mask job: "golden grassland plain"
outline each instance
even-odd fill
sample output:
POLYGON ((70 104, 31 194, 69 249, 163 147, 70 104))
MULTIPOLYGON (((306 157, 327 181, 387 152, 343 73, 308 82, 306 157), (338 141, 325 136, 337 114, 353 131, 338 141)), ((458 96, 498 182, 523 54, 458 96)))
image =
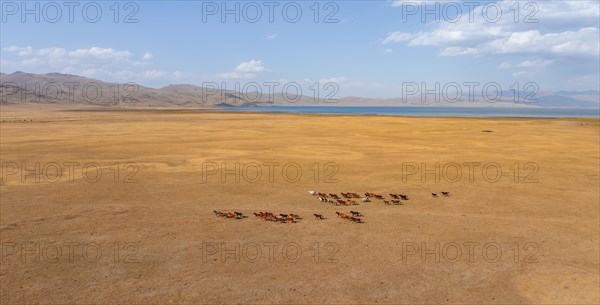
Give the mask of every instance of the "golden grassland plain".
POLYGON ((164 303, 243 303, 286 304, 329 303, 374 304, 429 303, 550 304, 599 303, 599 143, 600 136, 598 119, 521 119, 396 117, 144 111, 64 111, 60 109, 2 106, 1 157, 3 168, 0 209, 0 232, 3 252, 0 273, 0 304, 61 303, 137 304, 164 303), (411 197, 403 206, 386 205, 379 201, 343 208, 321 202, 306 192, 311 190, 329 193, 351 192, 402 193, 411 197), (303 215, 299 223, 278 224, 259 220, 251 213, 262 211, 303 215), (366 223, 358 224, 335 217, 335 212, 362 211, 366 223), (212 210, 239 211, 251 217, 239 220, 216 217, 212 210), (21 177, 20 170, 34 169, 38 162, 41 172, 21 177), (449 191, 450 197, 433 198, 431 192, 449 191), (468 162, 478 162, 470 178, 468 162), (422 179, 422 162, 431 171, 422 179), (223 180, 220 170, 223 163, 229 171, 223 180), (69 173, 67 161, 80 164, 69 173), (315 220, 312 213, 323 214, 327 220, 315 220), (493 183, 498 166, 503 174, 493 183), (270 174, 268 163, 278 165, 270 174), (242 173, 233 174, 237 162, 242 173), (93 182, 98 168, 102 176, 93 182), (257 163, 263 174, 257 177, 257 163))

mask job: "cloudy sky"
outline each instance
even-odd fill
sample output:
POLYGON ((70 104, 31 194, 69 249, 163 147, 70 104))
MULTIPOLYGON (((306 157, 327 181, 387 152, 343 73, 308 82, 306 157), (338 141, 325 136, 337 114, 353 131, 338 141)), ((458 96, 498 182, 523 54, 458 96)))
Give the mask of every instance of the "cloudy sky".
POLYGON ((202 84, 206 82, 224 83, 227 89, 235 89, 235 85, 297 82, 308 88, 316 82, 321 85, 332 81, 340 89, 336 96, 399 97, 403 83, 416 82, 434 88, 435 84, 477 82, 481 84, 496 82, 506 90, 513 84, 537 83, 541 90, 598 90, 600 62, 599 1, 444 1, 423 3, 419 1, 288 1, 284 2, 158 1, 122 2, 117 6, 112 2, 2 2, 1 53, 1 69, 3 73, 22 71, 38 73, 58 72, 82 75, 107 81, 133 82, 152 87, 160 87, 175 83, 202 84))

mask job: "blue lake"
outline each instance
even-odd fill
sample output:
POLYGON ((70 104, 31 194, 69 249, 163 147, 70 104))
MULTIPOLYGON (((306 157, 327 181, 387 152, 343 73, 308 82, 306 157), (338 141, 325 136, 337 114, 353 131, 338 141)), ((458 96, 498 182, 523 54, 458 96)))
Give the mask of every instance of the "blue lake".
POLYGON ((301 107, 241 107, 225 108, 221 110, 240 112, 258 112, 281 113, 325 114, 369 115, 409 116, 472 117, 512 117, 535 118, 596 118, 600 117, 600 108, 596 109, 572 108, 503 108, 481 107, 409 107, 362 107, 358 106, 354 107, 340 106, 332 107, 322 106, 318 107, 310 106, 303 106, 301 107))

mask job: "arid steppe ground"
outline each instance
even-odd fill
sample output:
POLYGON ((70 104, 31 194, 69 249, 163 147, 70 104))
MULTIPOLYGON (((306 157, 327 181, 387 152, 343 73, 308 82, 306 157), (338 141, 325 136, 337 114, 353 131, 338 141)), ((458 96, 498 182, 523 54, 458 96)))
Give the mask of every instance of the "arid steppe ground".
POLYGON ((429 118, 154 111, 64 111, 50 107, 3 106, 0 134, 2 173, 0 196, 0 234, 2 254, 0 269, 0 304, 172 304, 182 303, 339 304, 448 304, 459 303, 518 304, 598 304, 600 300, 600 240, 599 197, 600 128, 598 119, 517 119, 429 118), (350 207, 340 207, 318 201, 308 190, 330 193, 348 192, 400 193, 410 196, 403 206, 387 205, 378 200, 350 207), (251 213, 262 211, 303 215, 299 223, 278 224, 259 220, 251 213), (336 217, 335 212, 362 211, 366 223, 356 224, 336 217), (249 218, 238 220, 215 217, 212 210, 244 212, 249 218), (431 193, 450 192, 450 197, 433 198, 431 193), (324 214, 327 220, 314 220, 313 213, 324 214))

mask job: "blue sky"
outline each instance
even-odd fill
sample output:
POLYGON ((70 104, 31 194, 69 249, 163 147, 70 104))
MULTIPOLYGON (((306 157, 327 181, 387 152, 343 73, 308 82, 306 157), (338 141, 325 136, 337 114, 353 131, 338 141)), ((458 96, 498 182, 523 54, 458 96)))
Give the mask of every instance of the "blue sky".
POLYGON ((433 88, 435 83, 496 82, 506 89, 514 83, 536 82, 542 90, 599 90, 599 28, 600 8, 597 1, 480 1, 473 7, 461 1, 422 2, 416 1, 285 1, 273 6, 273 15, 269 11, 270 2, 234 1, 143 1, 119 2, 119 16, 113 1, 88 4, 84 14, 84 1, 73 7, 73 14, 69 17, 69 6, 57 1, 62 15, 57 15, 57 8, 44 2, 29 1, 24 4, 34 12, 23 16, 22 2, 2 1, 1 70, 5 73, 20 71, 39 73, 58 72, 82 75, 107 81, 134 82, 155 88, 181 82, 201 85, 205 82, 225 83, 228 90, 236 84, 275 82, 282 84, 296 82, 306 86, 334 82, 340 88, 336 96, 396 97, 401 95, 402 82, 425 83, 433 88), (237 13, 222 16, 223 5, 237 13), (293 23, 297 8, 303 14, 293 23), (256 18, 257 6, 263 15, 256 18), (316 6, 320 12, 315 23, 316 6), (503 14, 495 16, 498 7, 503 14), (96 19, 96 8, 102 12, 96 19), (422 16, 427 9, 433 13, 422 16), (287 15, 282 8, 287 4, 287 15))

